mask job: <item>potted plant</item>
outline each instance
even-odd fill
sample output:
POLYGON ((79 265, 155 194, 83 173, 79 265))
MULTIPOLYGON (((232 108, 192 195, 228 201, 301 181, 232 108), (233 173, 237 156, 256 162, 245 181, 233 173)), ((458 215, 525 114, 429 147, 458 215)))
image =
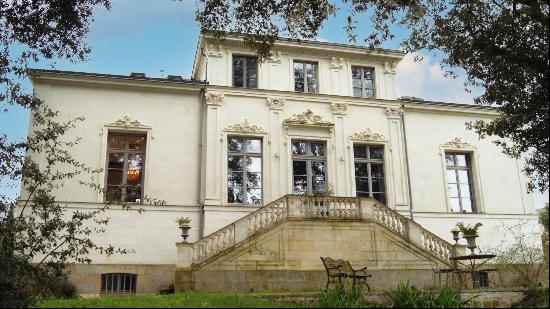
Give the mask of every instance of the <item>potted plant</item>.
POLYGON ((482 223, 479 223, 479 222, 472 226, 473 225, 464 225, 464 223, 460 222, 459 221, 456 225, 460 232, 462 232, 463 236, 467 241, 467 248, 471 250, 471 254, 473 255, 474 254, 474 250, 477 246, 476 247, 475 239, 479 236, 477 233, 478 229, 482 226, 482 223))
POLYGON ((181 217, 176 220, 176 221, 179 225, 180 228, 182 232, 181 237, 182 235, 183 241, 185 243, 188 241, 186 240, 189 236, 190 225, 191 219, 188 217, 181 217))

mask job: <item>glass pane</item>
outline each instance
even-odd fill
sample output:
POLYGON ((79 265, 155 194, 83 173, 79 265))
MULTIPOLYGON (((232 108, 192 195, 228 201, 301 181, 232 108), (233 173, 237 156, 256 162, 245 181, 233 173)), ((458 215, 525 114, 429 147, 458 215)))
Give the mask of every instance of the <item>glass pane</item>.
POLYGON ((383 147, 377 147, 371 146, 369 147, 370 155, 370 159, 374 159, 379 160, 383 159, 383 147))
POLYGON ((374 198, 379 201, 379 202, 384 203, 386 202, 385 198, 385 194, 383 193, 373 193, 373 198, 374 198))
POLYGON ((262 184, 261 173, 247 173, 247 188, 261 188, 262 186, 262 184))
POLYGON ((243 169, 243 157, 241 156, 228 156, 228 171, 242 171, 243 169))
POLYGON ((141 187, 139 186, 129 186, 127 187, 126 188, 126 202, 131 203, 141 203, 141 187))
POLYGON ((464 170, 459 170, 458 173, 459 178, 459 182, 463 184, 468 184, 469 182, 468 171, 464 170))
POLYGON ((129 149, 136 150, 141 150, 145 149, 145 136, 128 136, 129 148, 129 149))
POLYGON ((471 213, 473 211, 472 206, 471 199, 469 198, 463 198, 462 201, 462 208, 463 212, 471 213))
POLYGON ((359 79, 353 79, 353 86, 354 88, 358 88, 360 90, 362 88, 361 84, 361 80, 359 79))
POLYGON ((261 158, 257 157, 247 157, 246 160, 246 168, 247 172, 261 172, 262 165, 261 160, 261 158))
POLYGON ((461 155, 456 155, 456 164, 457 166, 461 166, 463 167, 467 166, 466 157, 466 155, 460 154, 461 155))
POLYGON ((364 83, 364 88, 367 90, 373 90, 373 84, 372 80, 365 80, 364 83))
POLYGON ((447 170, 447 177, 448 183, 457 183, 456 172, 456 170, 447 170))
POLYGON ((325 166, 326 163, 323 161, 311 161, 312 175, 317 176, 324 176, 325 174, 326 169, 325 166))
POLYGON ((242 87, 243 85, 243 60, 245 60, 241 57, 235 57, 233 60, 233 70, 234 82, 234 86, 238 87, 242 87))
POLYGON ((376 164, 372 163, 371 166, 371 177, 384 177, 384 171, 383 164, 376 164))
POLYGON ((361 88, 353 88, 353 95, 357 97, 361 97, 362 93, 361 88))
POLYGON ((317 176, 312 178, 312 186, 313 194, 324 194, 325 192, 325 177, 319 176, 317 176))
POLYGON ((261 189, 257 189, 247 188, 247 198, 246 203, 249 204, 260 204, 261 202, 261 189))
POLYGON ((460 188, 461 197, 465 198, 469 198, 471 197, 470 188, 468 184, 462 184, 461 183, 460 188))
POLYGON ((364 97, 367 98, 374 98, 374 91, 372 90, 367 89, 366 88, 364 97))
POLYGON ((106 200, 108 201, 117 202, 121 201, 122 193, 122 187, 120 186, 107 186, 106 195, 106 200))
POLYGON ((373 69, 365 68, 363 69, 364 77, 364 78, 368 80, 372 79, 373 69))
POLYGON ((250 88, 257 88, 257 79, 255 78, 248 78, 247 81, 247 87, 250 88))
POLYGON ((303 63, 295 62, 294 65, 294 77, 295 81, 299 82, 303 82, 304 80, 304 67, 303 63))
POLYGON ((293 175, 307 175, 306 161, 293 161, 293 175))
POLYGON ((356 191, 367 192, 371 192, 369 191, 368 182, 368 178, 364 177, 356 177, 356 191))
POLYGON ((370 194, 367 192, 362 192, 356 191, 356 196, 359 197, 370 197, 370 194))
POLYGON ((243 203, 243 196, 242 187, 238 186, 229 186, 228 189, 228 203, 243 203))
POLYGON ((127 180, 127 184, 134 185, 136 185, 141 184, 142 172, 142 163, 143 155, 139 154, 128 154, 128 163, 127 180))
POLYGON ((107 184, 110 185, 121 185, 123 180, 123 170, 121 169, 108 169, 107 184))
POLYGON ((460 212, 460 205, 459 198, 450 198, 450 203, 451 211, 454 212, 460 212))
POLYGON ((372 178, 372 192, 385 192, 385 190, 384 179, 380 178, 372 178))
POLYGON ((458 188, 456 184, 449 184, 448 186, 449 192, 449 196, 452 197, 459 197, 458 190, 458 188))
POLYGON ((241 172, 232 172, 228 174, 228 187, 243 187, 243 173, 241 172))
POLYGON ((308 93, 317 93, 317 84, 313 83, 308 83, 308 93))
POLYGON ((304 83, 302 82, 295 82, 295 91, 300 92, 304 92, 304 83))
POLYGON ((235 152, 242 152, 243 150, 243 140, 238 138, 229 138, 228 141, 228 151, 235 152))
POLYGON ((254 140, 246 140, 245 143, 245 152, 254 153, 261 153, 261 141, 256 139, 252 139, 254 140))
POLYGON ((358 177, 368 177, 367 164, 368 163, 355 163, 355 176, 358 177))
POLYGON ((112 149, 124 149, 125 147, 125 136, 119 135, 109 135, 109 148, 112 149))
POLYGON ((243 82, 243 77, 241 76, 234 76, 234 86, 237 87, 243 87, 244 83, 243 82))
POLYGON ((305 155, 307 150, 306 149, 306 143, 304 142, 292 142, 292 154, 295 155, 305 155))
POLYGON ((122 153, 110 153, 109 155, 109 159, 108 168, 124 169, 124 154, 122 153))
POLYGON ((360 79, 361 77, 361 69, 356 67, 352 67, 352 78, 355 79, 360 79))
POLYGON ((307 177, 305 176, 294 176, 294 181, 293 186, 295 195, 296 194, 304 194, 306 191, 307 193, 307 177))
POLYGON ((354 157, 357 158, 365 158, 367 157, 366 152, 366 147, 364 146, 354 145, 353 149, 354 153, 354 157))
POLYGON ((324 144, 312 143, 310 146, 311 152, 313 156, 318 156, 322 157, 325 156, 325 146, 324 144))
POLYGON ((449 166, 453 166, 455 165, 454 160, 454 155, 450 154, 446 154, 445 157, 446 161, 446 165, 449 166))

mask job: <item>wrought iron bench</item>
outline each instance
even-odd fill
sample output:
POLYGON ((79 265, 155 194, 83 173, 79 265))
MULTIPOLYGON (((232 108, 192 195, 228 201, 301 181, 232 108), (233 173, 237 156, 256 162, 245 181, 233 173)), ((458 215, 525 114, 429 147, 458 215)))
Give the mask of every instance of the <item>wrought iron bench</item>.
POLYGON ((333 259, 329 257, 320 257, 323 263, 327 274, 327 282, 325 290, 328 289, 329 284, 331 280, 337 278, 339 283, 342 284, 342 279, 349 278, 353 279, 353 285, 362 280, 364 281, 366 285, 369 292, 370 292, 370 287, 366 279, 373 276, 367 273, 367 266, 360 269, 353 269, 350 262, 346 260, 338 259, 333 259))

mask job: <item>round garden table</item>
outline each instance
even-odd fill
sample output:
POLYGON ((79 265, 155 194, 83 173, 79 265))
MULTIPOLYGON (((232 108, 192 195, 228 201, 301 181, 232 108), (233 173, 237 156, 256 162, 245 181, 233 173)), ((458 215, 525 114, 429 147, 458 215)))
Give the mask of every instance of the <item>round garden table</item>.
POLYGON ((468 255, 462 255, 448 258, 451 260, 456 261, 461 264, 464 265, 471 274, 473 285, 474 288, 478 288, 480 282, 479 277, 479 268, 490 260, 497 256, 493 254, 470 254, 468 255))

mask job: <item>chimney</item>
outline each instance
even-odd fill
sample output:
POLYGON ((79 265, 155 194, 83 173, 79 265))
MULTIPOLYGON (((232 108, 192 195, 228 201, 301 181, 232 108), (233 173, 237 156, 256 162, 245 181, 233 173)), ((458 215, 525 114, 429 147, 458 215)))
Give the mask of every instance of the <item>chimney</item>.
POLYGON ((176 75, 168 75, 166 79, 172 81, 179 82, 183 81, 183 80, 182 76, 176 75))
POLYGON ((146 77, 145 73, 133 72, 130 75, 130 77, 135 78, 146 78, 146 77))

